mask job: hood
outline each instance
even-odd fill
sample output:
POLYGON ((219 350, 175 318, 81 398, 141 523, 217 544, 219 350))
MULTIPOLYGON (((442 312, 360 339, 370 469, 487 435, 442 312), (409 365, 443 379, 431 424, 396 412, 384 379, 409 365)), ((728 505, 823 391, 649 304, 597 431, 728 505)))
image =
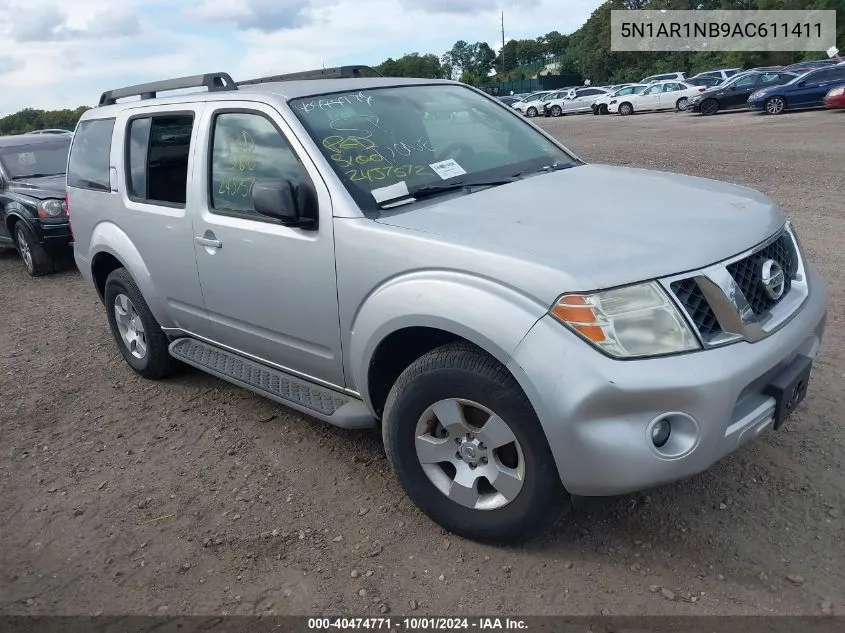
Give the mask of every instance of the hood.
POLYGON ((543 268, 561 271, 576 287, 567 290, 591 290, 651 279, 710 265, 758 244, 782 226, 786 219, 780 210, 759 192, 740 186, 706 179, 641 169, 600 165, 586 165, 539 175, 467 195, 459 195, 399 211, 378 219, 378 223, 429 234, 454 245, 533 262, 543 268))
POLYGON ((59 175, 35 178, 36 177, 23 177, 10 182, 10 188, 22 194, 32 198, 41 200, 51 198, 64 199, 66 191, 66 177, 64 173, 59 175))

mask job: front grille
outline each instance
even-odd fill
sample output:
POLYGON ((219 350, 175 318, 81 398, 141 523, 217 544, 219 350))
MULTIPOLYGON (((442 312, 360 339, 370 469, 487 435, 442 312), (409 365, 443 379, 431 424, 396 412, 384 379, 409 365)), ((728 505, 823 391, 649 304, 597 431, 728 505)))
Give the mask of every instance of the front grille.
POLYGON ((740 288, 754 313, 758 317, 765 314, 775 306, 780 299, 774 300, 767 295, 760 280, 760 273, 762 265, 766 260, 771 259, 777 262, 783 269, 785 274, 784 291, 781 298, 789 292, 792 280, 798 268, 798 260, 796 251, 791 238, 787 233, 783 233, 780 237, 762 249, 745 258, 731 264, 727 266, 728 271, 740 288))
POLYGON ((716 338, 723 331, 711 307, 704 296, 697 282, 692 277, 674 282, 670 285, 672 290, 696 326, 703 341, 709 342, 716 338))

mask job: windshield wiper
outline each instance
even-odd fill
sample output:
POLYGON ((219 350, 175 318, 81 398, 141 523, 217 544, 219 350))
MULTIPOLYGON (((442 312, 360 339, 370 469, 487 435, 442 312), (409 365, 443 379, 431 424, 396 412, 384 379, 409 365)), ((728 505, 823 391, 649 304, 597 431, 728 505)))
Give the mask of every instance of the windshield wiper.
POLYGON ((399 203, 409 202, 436 196, 445 193, 461 190, 468 190, 475 187, 487 187, 503 185, 519 180, 518 175, 491 179, 463 180, 447 183, 432 185, 422 186, 412 190, 409 190, 407 194, 380 201, 378 206, 382 208, 399 203))
POLYGON ((531 170, 522 171, 515 174, 516 178, 525 174, 541 172, 549 172, 562 170, 585 164, 581 161, 573 161, 571 162, 556 162, 531 170))

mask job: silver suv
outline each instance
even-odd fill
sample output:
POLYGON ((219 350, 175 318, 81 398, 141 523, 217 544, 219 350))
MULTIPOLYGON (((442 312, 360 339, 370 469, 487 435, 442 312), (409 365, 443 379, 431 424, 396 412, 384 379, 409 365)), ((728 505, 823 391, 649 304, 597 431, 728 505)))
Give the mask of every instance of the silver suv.
POLYGON ((486 542, 515 542, 537 535, 560 516, 569 495, 604 496, 635 491, 695 475, 768 428, 778 429, 803 399, 825 325, 827 292, 782 211, 755 190, 700 178, 628 168, 586 164, 549 135, 491 96, 459 82, 378 77, 364 66, 236 82, 223 72, 109 91, 78 123, 69 159, 68 200, 77 266, 102 299, 117 346, 132 369, 151 380, 168 376, 180 361, 331 424, 347 428, 380 428, 389 460, 408 496, 433 520, 454 533, 486 542), (159 93, 203 86, 208 89, 172 96, 159 93))

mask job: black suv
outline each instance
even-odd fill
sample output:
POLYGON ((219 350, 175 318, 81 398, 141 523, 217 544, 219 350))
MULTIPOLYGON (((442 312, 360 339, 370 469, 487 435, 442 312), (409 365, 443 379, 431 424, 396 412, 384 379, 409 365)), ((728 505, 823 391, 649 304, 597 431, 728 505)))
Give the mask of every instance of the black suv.
POLYGON ((72 138, 71 134, 51 134, 35 135, 24 134, 0 137, 0 246, 11 246, 17 249, 30 275, 37 276, 54 272, 56 262, 71 255, 70 243, 72 238, 66 204, 65 174, 68 154, 72 138))

